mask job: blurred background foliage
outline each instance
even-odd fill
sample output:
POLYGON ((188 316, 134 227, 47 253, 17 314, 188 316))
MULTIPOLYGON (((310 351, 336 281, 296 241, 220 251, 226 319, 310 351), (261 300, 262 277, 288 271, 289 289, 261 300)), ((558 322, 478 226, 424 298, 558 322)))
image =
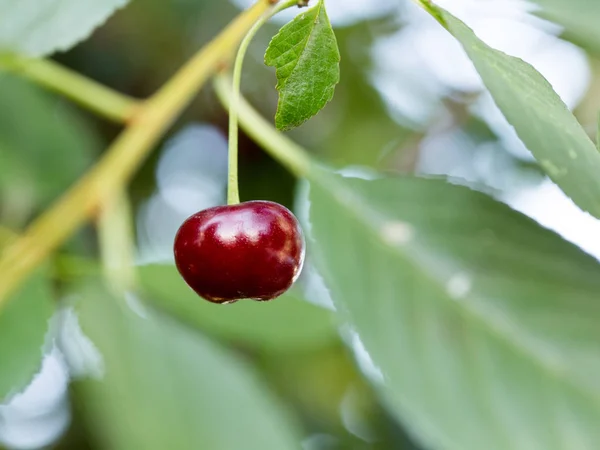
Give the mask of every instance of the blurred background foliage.
MULTIPOLYGON (((129 190, 135 221, 142 291, 126 300, 131 309, 121 318, 107 292, 95 308, 80 310, 81 325, 71 309, 80 297, 101 295, 103 289, 82 281, 96 275, 98 245, 91 225, 77 234, 51 262, 52 284, 28 286, 38 304, 25 304, 0 316, 0 336, 11 335, 9 341, 0 340, 0 356, 35 346, 40 337, 14 337, 13 325, 48 320, 51 310, 45 304, 50 291, 62 299, 63 308, 50 322, 41 370, 25 390, 23 386, 39 368, 39 361, 19 362, 21 385, 3 385, 4 364, 0 359, 0 393, 7 399, 0 407, 0 442, 8 449, 166 449, 206 448, 339 450, 344 449, 410 450, 419 448, 367 381, 375 369, 356 334, 335 319, 328 292, 310 260, 298 286, 290 294, 268 305, 245 303, 228 310, 200 302, 180 281, 172 265, 171 244, 178 225, 193 212, 225 201, 227 116, 209 87, 204 89, 134 179, 129 190), (242 430, 262 430, 250 441, 242 430), (80 326, 96 342, 96 349, 81 332, 80 326), (227 408, 232 397, 239 409, 227 408)), ((345 172, 369 179, 375 170, 397 174, 445 175, 459 178, 498 197, 560 233, 594 255, 600 257, 597 222, 582 213, 551 184, 495 108, 470 65, 450 35, 407 1, 327 1, 342 55, 341 80, 333 102, 313 120, 289 134, 317 158, 345 172)), ((18 233, 92 164, 118 133, 119 128, 28 82, 4 73, 0 79, 0 223, 18 233)), ((54 57, 60 63, 127 94, 142 98, 152 94, 183 62, 212 37, 248 2, 205 0, 134 0, 79 46, 54 57)), ((594 135, 600 93, 597 24, 600 14, 594 0, 539 0, 540 17, 530 2, 456 1, 453 6, 492 45, 528 60, 546 76, 589 133, 594 135), (538 17, 561 21, 568 28, 564 34, 579 46, 560 38, 563 29, 538 17)), ((303 211, 304 205, 293 178, 253 142, 242 135, 240 153, 241 200, 269 199, 303 211)), ((250 52, 242 86, 250 102, 266 116, 273 117, 276 100, 274 72, 262 64, 262 53, 283 18, 262 29, 250 52)))

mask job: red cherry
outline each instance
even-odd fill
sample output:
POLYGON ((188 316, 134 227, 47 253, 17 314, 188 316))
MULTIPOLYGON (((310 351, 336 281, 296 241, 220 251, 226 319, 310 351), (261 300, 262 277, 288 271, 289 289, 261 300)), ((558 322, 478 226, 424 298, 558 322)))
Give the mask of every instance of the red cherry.
POLYGON ((176 265, 182 277, 195 292, 206 300, 217 303, 231 303, 240 299, 249 298, 262 301, 274 299, 290 288, 300 274, 304 260, 305 247, 302 231, 296 218, 288 209, 277 203, 266 201, 251 201, 234 205, 213 207, 194 214, 182 224, 175 238, 174 251, 176 265))

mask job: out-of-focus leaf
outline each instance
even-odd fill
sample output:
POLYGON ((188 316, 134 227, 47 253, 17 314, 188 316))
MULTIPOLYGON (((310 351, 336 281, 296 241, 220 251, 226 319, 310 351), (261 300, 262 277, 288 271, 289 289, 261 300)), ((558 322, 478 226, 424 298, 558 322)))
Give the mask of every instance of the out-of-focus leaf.
POLYGON ((2 75, 0 79, 0 187, 2 191, 3 203, 22 202, 33 205, 50 201, 71 184, 89 164, 98 146, 95 136, 81 119, 63 104, 58 103, 53 96, 45 93, 30 83, 8 75, 2 75))
POLYGON ((344 346, 342 344, 321 349, 317 351, 287 354, 283 353, 269 358, 265 358, 263 364, 277 390, 290 399, 305 416, 330 428, 336 428, 338 432, 343 428, 343 419, 340 415, 340 407, 350 390, 365 399, 365 410, 360 412, 354 410, 356 422, 360 421, 357 416, 363 415, 364 422, 375 422, 376 408, 376 401, 371 390, 362 377, 344 346))
POLYGON ((593 49, 600 53, 600 27, 597 26, 600 19, 600 2, 593 0, 531 0, 542 8, 536 13, 540 16, 561 25, 565 28, 564 33, 564 37, 584 47, 593 49))
POLYGON ((532 66, 517 58, 509 56, 486 45, 466 25, 444 10, 430 5, 431 12, 442 20, 448 29, 463 46, 503 114, 516 131, 519 137, 536 158, 549 177, 581 208, 600 219, 600 155, 594 145, 576 119, 545 79, 532 66))
POLYGON ((597 375, 600 369, 600 266, 597 261, 560 237, 484 194, 434 179, 397 178, 368 181, 314 173, 311 188, 311 225, 315 242, 312 248, 336 305, 358 333, 375 366, 368 370, 387 404, 429 448, 451 450, 506 450, 589 449, 600 448, 600 386, 597 375))
POLYGON ((298 436, 284 409, 247 364, 205 338, 140 304, 132 311, 126 302, 115 299, 99 283, 85 288, 82 303, 78 308, 83 331, 89 336, 103 356, 104 372, 102 380, 83 381, 82 389, 89 418, 104 448, 115 450, 213 449, 218 450, 283 450, 300 448, 298 436))
MULTIPOLYGON (((0 403, 9 396, 18 392, 25 387, 40 368, 43 354, 43 347, 50 320, 54 310, 49 278, 45 271, 39 271, 25 282, 22 286, 8 301, 6 305, 0 312, 0 403)), ((0 249, 3 243, 0 238, 0 249)))
POLYGON ((339 66, 340 56, 335 36, 327 15, 324 0, 319 0, 314 7, 300 14, 291 22, 283 27, 271 41, 265 55, 265 64, 275 67, 278 81, 279 99, 275 122, 278 129, 285 130, 298 126, 319 112, 333 97, 335 86, 339 81, 340 75, 339 66))
POLYGON ((125 5, 128 0, 17 0, 0 0, 0 16, 3 20, 0 24, 0 52, 13 52, 29 56, 44 56, 54 52, 67 50, 80 41, 88 37, 94 29, 100 25, 117 9, 125 5))
MULTIPOLYGON (((328 109, 329 116, 322 123, 312 122, 305 126, 315 128, 315 133, 319 138, 310 143, 310 147, 314 147, 332 163, 337 166, 344 166, 356 164, 374 166, 379 166, 388 155, 393 155, 396 160, 398 156, 398 151, 415 132, 401 126, 391 118, 379 94, 369 82, 367 69, 371 61, 370 45, 374 39, 372 22, 363 23, 347 28, 342 28, 336 31, 341 53, 340 69, 344 75, 336 89, 336 100, 328 109), (337 123, 332 128, 331 121, 337 123)), ((411 160, 412 155, 402 155, 411 160)), ((383 21, 377 25, 384 28, 383 21)))
POLYGON ((288 293, 279 298, 269 302, 242 301, 229 305, 217 305, 207 302, 199 297, 186 285, 173 265, 151 265, 138 268, 142 283, 152 302, 162 309, 181 320, 221 337, 239 342, 265 350, 282 351, 304 350, 326 345, 337 340, 337 331, 330 311, 299 299, 288 293))

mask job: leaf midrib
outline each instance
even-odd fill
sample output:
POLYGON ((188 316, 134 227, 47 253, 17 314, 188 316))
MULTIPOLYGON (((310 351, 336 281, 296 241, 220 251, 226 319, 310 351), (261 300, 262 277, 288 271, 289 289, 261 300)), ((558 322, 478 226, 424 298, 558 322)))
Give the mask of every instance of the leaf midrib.
POLYGON ((400 247, 385 242, 378 231, 373 225, 373 221, 366 220, 365 217, 388 217, 388 215, 372 207, 351 189, 338 179, 329 176, 330 180, 323 182, 322 178, 323 174, 311 177, 311 181, 320 185, 323 190, 329 194, 337 190, 343 193, 346 198, 353 200, 349 202, 342 202, 334 195, 330 196, 334 201, 347 209, 356 220, 360 224, 381 243, 384 248, 398 256, 413 266, 422 277, 429 279, 432 283, 441 293, 441 297, 464 317, 472 322, 479 322, 481 329, 512 347, 527 358, 538 365, 541 370, 561 382, 571 386, 586 396, 592 395, 596 401, 600 401, 600 393, 594 390, 590 390, 575 377, 565 377, 564 374, 573 374, 569 364, 561 364, 562 370, 557 370, 535 351, 528 346, 513 338, 511 333, 507 333, 504 329, 499 327, 483 313, 466 301, 456 301, 447 294, 445 287, 445 281, 441 280, 428 270, 423 269, 422 263, 405 252, 401 251, 400 247))
MULTIPOLYGON (((316 27, 321 10, 322 6, 322 0, 317 3, 313 9, 315 12, 315 16, 312 22, 312 26, 306 38, 301 41, 301 50, 300 55, 296 60, 293 68, 285 79, 285 83, 282 83, 282 88, 286 85, 288 81, 292 76, 300 64, 306 57, 306 49, 309 43, 313 38, 316 27)), ((283 64, 279 69, 285 66, 287 64, 283 64)))

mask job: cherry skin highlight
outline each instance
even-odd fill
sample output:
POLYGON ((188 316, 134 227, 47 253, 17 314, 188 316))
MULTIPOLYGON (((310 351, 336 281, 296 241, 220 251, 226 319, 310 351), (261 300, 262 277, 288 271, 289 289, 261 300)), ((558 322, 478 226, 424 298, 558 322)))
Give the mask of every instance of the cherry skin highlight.
POLYGON ((211 302, 218 303, 230 303, 247 298, 263 301, 274 299, 289 289, 299 276, 304 262, 305 245, 302 231, 297 219, 288 209, 277 203, 266 201, 251 201, 234 205, 213 207, 194 214, 182 224, 175 238, 174 251, 177 269, 185 281, 198 295, 211 302))

